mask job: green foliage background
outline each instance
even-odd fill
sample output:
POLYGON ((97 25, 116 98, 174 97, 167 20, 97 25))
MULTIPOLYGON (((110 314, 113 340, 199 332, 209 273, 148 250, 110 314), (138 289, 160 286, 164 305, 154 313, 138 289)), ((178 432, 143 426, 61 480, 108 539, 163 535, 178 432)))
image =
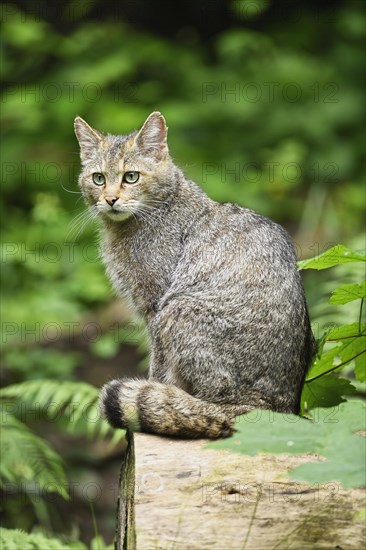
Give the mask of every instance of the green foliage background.
MULTIPOLYGON (((83 225, 83 217, 77 218, 84 208, 77 189, 78 147, 73 134, 73 119, 77 113, 102 131, 124 134, 139 127, 150 112, 159 109, 168 120, 170 150, 177 163, 216 200, 238 202, 276 220, 289 230, 301 259, 316 255, 339 242, 356 249, 362 249, 364 195, 362 183, 363 106, 365 17, 364 2, 335 1, 320 7, 314 2, 285 2, 233 0, 197 3, 192 0, 172 12, 167 1, 155 9, 145 0, 140 10, 122 1, 118 7, 97 0, 85 3, 67 2, 52 7, 46 2, 18 2, 2 5, 3 40, 2 47, 2 196, 0 205, 2 236, 2 349, 4 386, 19 388, 4 394, 9 430, 50 461, 51 446, 43 449, 38 426, 12 408, 14 400, 30 397, 22 383, 35 383, 33 390, 44 407, 53 401, 56 380, 60 382, 60 415, 57 425, 62 430, 71 424, 66 407, 73 402, 86 404, 96 398, 95 388, 108 378, 102 371, 77 393, 75 387, 90 361, 100 364, 118 359, 122 343, 138 346, 141 358, 147 351, 141 326, 131 318, 122 303, 117 316, 118 330, 112 330, 110 318, 115 301, 98 257, 96 226, 83 225)), ((361 282, 364 268, 359 263, 339 266, 325 272, 306 272, 304 279, 316 338, 321 338, 327 328, 359 322, 360 299, 338 306, 327 301, 336 286, 361 282)), ((4 524, 8 527, 30 528, 32 522, 54 528, 52 506, 47 515, 31 500, 27 503, 38 510, 32 521, 12 509, 4 524)), ((11 479, 38 479, 30 459, 25 465, 14 452, 6 468, 18 460, 18 469, 11 479)), ((342 373, 359 389, 362 376, 356 381, 351 366, 342 373)), ((84 434, 88 427, 81 422, 76 431, 84 434)), ((64 490, 63 472, 59 479, 59 494, 64 490)), ((54 468, 62 468, 55 458, 54 468)))

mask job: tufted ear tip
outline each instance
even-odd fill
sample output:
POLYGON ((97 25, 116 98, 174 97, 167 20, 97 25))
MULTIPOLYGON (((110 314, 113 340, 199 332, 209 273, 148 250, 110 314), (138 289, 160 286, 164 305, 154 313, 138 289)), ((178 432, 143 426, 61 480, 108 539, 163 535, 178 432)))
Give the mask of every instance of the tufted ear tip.
POLYGON ((154 111, 149 115, 136 138, 136 143, 143 153, 156 159, 157 160, 163 160, 168 153, 167 138, 167 134, 168 130, 164 116, 158 111, 154 111))
POLYGON ((74 126, 75 128, 82 124, 87 125, 86 121, 80 116, 78 115, 76 115, 74 119, 74 126))
POLYGON ((103 137, 103 134, 97 130, 93 128, 81 117, 77 115, 74 120, 74 130, 80 146, 80 153, 82 161, 86 160, 98 146, 100 142, 103 137))
POLYGON ((147 118, 145 122, 145 123, 151 119, 158 118, 162 119, 162 120, 165 124, 165 118, 160 111, 154 111, 150 113, 150 114, 147 118))

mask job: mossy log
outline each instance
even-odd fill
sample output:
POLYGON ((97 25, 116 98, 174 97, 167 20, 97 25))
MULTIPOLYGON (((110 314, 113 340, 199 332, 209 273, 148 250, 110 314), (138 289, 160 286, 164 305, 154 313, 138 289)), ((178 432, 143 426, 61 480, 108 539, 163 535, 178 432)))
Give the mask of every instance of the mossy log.
POLYGON ((305 462, 320 459, 314 455, 265 455, 249 456, 224 450, 207 449, 207 440, 179 440, 144 434, 129 434, 128 449, 121 470, 120 487, 121 495, 118 509, 116 550, 197 550, 201 549, 260 550, 347 550, 363 548, 365 541, 364 521, 357 513, 364 505, 364 490, 344 490, 336 481, 323 486, 294 482, 288 479, 288 470, 305 462))

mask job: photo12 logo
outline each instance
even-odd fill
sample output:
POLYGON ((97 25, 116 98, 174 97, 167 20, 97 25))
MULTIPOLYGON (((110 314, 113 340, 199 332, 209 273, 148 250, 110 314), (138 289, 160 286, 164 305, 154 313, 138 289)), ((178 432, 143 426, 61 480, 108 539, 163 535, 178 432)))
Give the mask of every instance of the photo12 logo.
POLYGON ((255 103, 261 102, 272 104, 279 101, 287 103, 296 103, 306 99, 316 103, 338 103, 340 87, 338 83, 334 82, 328 82, 324 83, 314 82, 309 84, 305 87, 295 81, 283 82, 275 81, 257 82, 253 81, 245 82, 240 81, 230 82, 223 81, 219 82, 202 82, 201 97, 203 103, 214 101, 240 103, 240 102, 255 103))
POLYGON ((77 103, 81 100, 85 103, 96 103, 104 99, 118 103, 134 103, 139 101, 138 96, 138 87, 136 83, 130 82, 113 83, 108 88, 94 81, 81 83, 76 81, 66 81, 64 82, 54 82, 36 83, 18 84, 14 82, 9 82, 4 90, 0 101, 3 103, 16 99, 21 103, 56 103, 61 101, 71 103, 77 103))

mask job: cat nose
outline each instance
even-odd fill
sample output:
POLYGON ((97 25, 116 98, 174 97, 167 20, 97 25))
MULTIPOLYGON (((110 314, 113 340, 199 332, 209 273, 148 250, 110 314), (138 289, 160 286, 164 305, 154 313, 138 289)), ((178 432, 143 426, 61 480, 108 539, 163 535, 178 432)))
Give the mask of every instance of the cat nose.
POLYGON ((107 196, 106 195, 105 200, 110 206, 113 206, 114 204, 118 199, 116 196, 107 196))

